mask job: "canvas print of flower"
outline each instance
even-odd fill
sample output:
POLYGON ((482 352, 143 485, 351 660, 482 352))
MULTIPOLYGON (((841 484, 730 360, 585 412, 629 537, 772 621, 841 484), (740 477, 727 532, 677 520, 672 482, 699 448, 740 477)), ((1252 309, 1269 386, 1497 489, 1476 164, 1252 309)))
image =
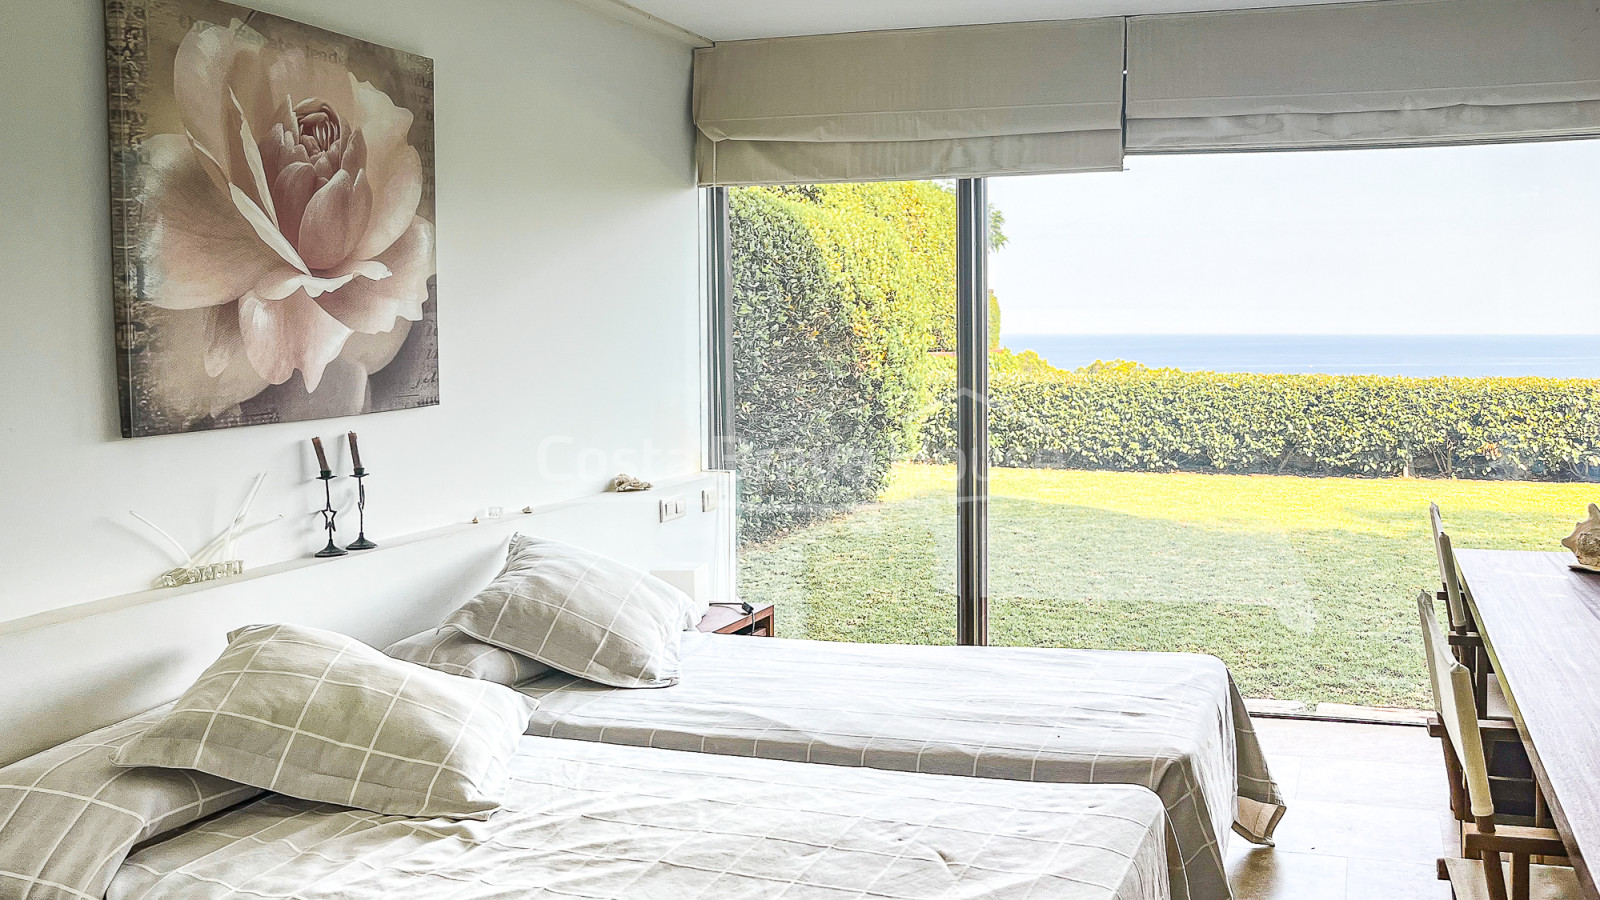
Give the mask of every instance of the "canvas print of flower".
POLYGON ((113 265, 123 434, 139 436, 348 415, 433 405, 438 402, 431 60, 215 0, 106 0, 112 168, 113 265))

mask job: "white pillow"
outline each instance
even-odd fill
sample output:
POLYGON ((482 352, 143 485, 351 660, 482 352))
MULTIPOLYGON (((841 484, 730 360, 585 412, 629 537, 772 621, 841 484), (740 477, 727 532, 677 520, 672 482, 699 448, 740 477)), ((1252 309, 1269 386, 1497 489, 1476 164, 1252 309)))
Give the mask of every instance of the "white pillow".
POLYGON ((452 627, 443 626, 413 635, 386 648, 384 653, 392 657, 453 675, 495 682, 509 687, 531 680, 551 671, 550 667, 522 655, 479 641, 452 627))
POLYGON ((507 782, 507 766, 537 703, 499 684, 453 676, 391 658, 351 638, 330 632, 284 624, 247 627, 230 635, 229 647, 162 719, 114 753, 114 764, 191 769, 295 797, 411 817, 488 818, 500 805, 507 782))
POLYGON ((112 762, 113 752, 145 731, 165 713, 162 708, 107 727, 0 768, 0 897, 36 900, 73 900, 102 896, 133 845, 259 795, 260 789, 203 774, 166 769, 116 767, 112 762))
POLYGON ((685 594, 651 575, 601 555, 556 541, 515 535, 510 542, 507 563, 498 578, 444 622, 477 639, 529 657, 576 676, 617 687, 661 687, 676 683, 678 676, 678 648, 690 605, 685 594))

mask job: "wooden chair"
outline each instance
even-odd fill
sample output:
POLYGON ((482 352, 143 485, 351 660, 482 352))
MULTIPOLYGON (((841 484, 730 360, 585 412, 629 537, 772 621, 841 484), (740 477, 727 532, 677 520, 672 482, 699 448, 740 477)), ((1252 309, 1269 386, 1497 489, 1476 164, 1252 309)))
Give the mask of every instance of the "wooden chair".
POLYGON ((1463 858, 1440 859, 1440 878, 1450 882, 1458 900, 1577 900, 1579 888, 1576 872, 1569 867, 1534 864, 1533 859, 1565 858, 1566 849, 1553 829, 1502 824, 1497 821, 1491 778, 1484 748, 1486 732, 1506 731, 1505 723, 1478 719, 1471 671, 1455 658, 1434 611, 1435 598, 1424 590, 1417 600, 1437 717, 1430 722, 1430 731, 1442 735, 1447 769, 1451 776, 1451 807, 1463 824, 1463 858))
POLYGON ((1467 601, 1468 589, 1462 579, 1454 556, 1452 540, 1443 527, 1441 511, 1437 503, 1429 503, 1430 525, 1442 587, 1435 597, 1444 603, 1450 621, 1449 642, 1454 655, 1473 674, 1475 699, 1480 718, 1510 721, 1513 715, 1503 689, 1493 671, 1491 662, 1472 618, 1470 606, 1467 601))

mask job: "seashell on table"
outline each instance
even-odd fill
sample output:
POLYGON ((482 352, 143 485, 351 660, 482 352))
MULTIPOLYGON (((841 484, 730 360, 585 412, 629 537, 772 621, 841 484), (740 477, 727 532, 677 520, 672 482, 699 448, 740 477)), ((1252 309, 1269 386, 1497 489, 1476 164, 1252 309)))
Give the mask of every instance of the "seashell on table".
POLYGON ((1576 523, 1573 533, 1560 543, 1573 552, 1581 566, 1587 569, 1600 568, 1600 505, 1592 503, 1588 505, 1588 518, 1584 521, 1576 523))

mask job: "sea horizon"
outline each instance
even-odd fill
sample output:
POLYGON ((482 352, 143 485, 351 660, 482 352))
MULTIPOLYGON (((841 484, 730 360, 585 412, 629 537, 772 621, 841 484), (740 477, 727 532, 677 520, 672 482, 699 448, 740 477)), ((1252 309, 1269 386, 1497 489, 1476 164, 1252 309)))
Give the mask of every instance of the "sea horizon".
POLYGON ((1002 333, 1001 344, 1015 352, 1035 351, 1057 369, 1075 369, 1099 361, 1126 360, 1157 368, 1220 372, 1358 374, 1422 377, 1501 377, 1600 378, 1600 335, 1302 335, 1228 334, 1056 334, 1002 333))

